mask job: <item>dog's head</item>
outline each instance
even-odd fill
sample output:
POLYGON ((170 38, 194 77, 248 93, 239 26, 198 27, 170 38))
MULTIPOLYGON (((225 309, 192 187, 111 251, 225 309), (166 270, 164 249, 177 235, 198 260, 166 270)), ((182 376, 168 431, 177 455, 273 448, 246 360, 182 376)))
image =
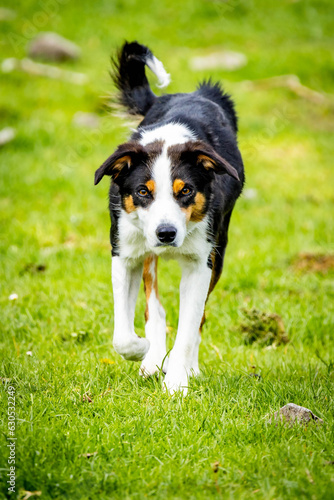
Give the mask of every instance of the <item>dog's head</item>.
POLYGON ((135 140, 121 145, 117 149, 102 165, 95 173, 95 184, 99 183, 104 175, 109 175, 118 186, 121 198, 122 208, 131 218, 134 224, 142 230, 149 248, 156 251, 161 247, 160 251, 169 246, 179 247, 183 244, 190 222, 198 222, 204 219, 209 207, 212 184, 216 174, 227 174, 239 180, 237 171, 209 145, 201 141, 191 141, 167 147, 163 141, 155 141, 144 146, 135 140))

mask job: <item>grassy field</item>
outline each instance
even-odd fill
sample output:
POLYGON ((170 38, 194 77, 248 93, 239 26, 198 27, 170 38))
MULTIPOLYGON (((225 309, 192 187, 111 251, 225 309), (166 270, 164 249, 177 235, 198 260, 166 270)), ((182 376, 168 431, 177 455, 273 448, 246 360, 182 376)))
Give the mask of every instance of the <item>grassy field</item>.
MULTIPOLYGON (((334 499, 334 437, 333 260, 318 257, 333 255, 333 207, 334 16, 331 0, 266 2, 262 0, 155 2, 90 0, 7 0, 2 4, 15 11, 17 17, 1 22, 0 59, 25 56, 25 45, 40 31, 55 31, 77 43, 82 49, 81 60, 60 67, 86 74, 89 81, 81 85, 14 72, 0 75, 0 129, 9 125, 17 130, 15 139, 0 149, 0 196, 1 238, 0 242, 1 418, 0 497, 50 499, 204 499, 209 498, 254 499, 334 499), (125 121, 108 115, 105 96, 113 90, 108 76, 109 54, 125 39, 136 39, 150 46, 172 75, 171 92, 192 91, 199 79, 213 75, 235 98, 240 119, 240 145, 247 173, 246 191, 234 211, 223 277, 209 301, 200 354, 201 377, 191 381, 187 398, 169 397, 161 389, 161 379, 142 380, 138 375, 139 364, 124 362, 112 348, 113 310, 110 276, 109 217, 107 210, 107 181, 93 187, 94 171, 128 134, 125 121), (242 333, 243 309, 279 314, 291 342, 277 347, 245 344, 242 333), (207 55, 223 48, 245 53, 249 64, 232 73, 222 69, 194 71, 188 66, 190 57, 207 55), (285 427, 267 424, 267 415, 289 402, 306 406, 325 421, 323 425, 285 427), (16 398, 15 462, 16 493, 8 493, 8 387, 14 387, 16 398), (288 74, 296 74, 302 83, 325 97, 317 103, 269 80, 258 86, 244 82, 288 74), (100 118, 100 126, 93 130, 74 126, 73 117, 77 111, 96 112, 100 118)), ((177 328, 179 267, 161 262, 159 275, 162 300, 167 313, 169 348, 172 344, 177 328)), ((144 335, 144 298, 141 290, 136 315, 136 333, 144 335)))

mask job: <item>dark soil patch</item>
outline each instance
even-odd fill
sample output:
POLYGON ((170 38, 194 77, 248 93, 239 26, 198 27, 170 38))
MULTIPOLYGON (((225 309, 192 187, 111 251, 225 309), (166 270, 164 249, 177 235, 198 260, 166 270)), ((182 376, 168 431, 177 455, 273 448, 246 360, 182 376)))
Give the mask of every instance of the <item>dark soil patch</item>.
POLYGON ((276 345, 285 344, 289 342, 289 339, 286 333, 282 318, 277 313, 268 313, 262 312, 256 309, 246 310, 248 309, 243 309, 244 320, 240 325, 239 329, 241 330, 245 343, 249 345, 255 343, 261 346, 276 345))
POLYGON ((329 271, 334 269, 334 255, 330 254, 320 254, 308 253, 300 253, 292 262, 293 267, 296 271, 305 272, 315 272, 325 274, 329 271))

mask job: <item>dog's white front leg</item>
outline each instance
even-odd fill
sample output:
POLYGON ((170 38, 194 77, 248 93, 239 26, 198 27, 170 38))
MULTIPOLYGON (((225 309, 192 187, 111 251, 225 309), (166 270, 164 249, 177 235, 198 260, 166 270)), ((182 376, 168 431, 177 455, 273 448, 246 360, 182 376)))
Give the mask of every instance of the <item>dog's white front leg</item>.
POLYGON ((119 256, 112 257, 112 280, 114 299, 114 331, 113 344, 116 351, 124 358, 128 360, 138 361, 143 359, 149 348, 149 341, 136 335, 134 329, 134 322, 135 306, 138 294, 143 268, 142 264, 133 266, 119 256))
POLYGON ((146 307, 145 316, 146 322, 145 329, 146 337, 150 343, 150 348, 141 365, 140 370, 140 375, 145 376, 149 376, 158 372, 160 367, 165 371, 167 366, 166 359, 166 317, 165 312, 160 302, 158 291, 157 260, 157 256, 149 256, 144 263, 144 271, 143 276, 146 299, 146 307), (164 360, 164 367, 161 366, 164 360))
POLYGON ((170 355, 167 372, 164 382, 167 390, 172 394, 177 391, 182 391, 184 395, 187 393, 188 377, 199 373, 198 364, 198 351, 200 340, 200 335, 199 330, 207 296, 211 277, 211 270, 207 265, 207 258, 199 262, 187 262, 182 264, 183 270, 180 288, 180 308, 178 330, 175 343, 170 355))

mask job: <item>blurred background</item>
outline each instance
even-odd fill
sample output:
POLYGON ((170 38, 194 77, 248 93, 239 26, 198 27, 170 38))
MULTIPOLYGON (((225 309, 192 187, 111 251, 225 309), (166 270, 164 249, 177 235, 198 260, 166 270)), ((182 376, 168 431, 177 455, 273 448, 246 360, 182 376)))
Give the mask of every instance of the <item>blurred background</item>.
MULTIPOLYGON (((109 113, 114 91, 109 76, 110 56, 126 40, 137 40, 149 46, 172 76, 169 92, 192 91, 201 79, 211 77, 221 82, 235 100, 240 122, 239 141, 245 164, 247 180, 243 196, 234 215, 225 281, 213 302, 222 300, 223 289, 242 294, 242 301, 271 301, 272 308, 283 308, 281 292, 268 296, 277 289, 278 277, 282 280, 283 294, 292 266, 313 271, 324 265, 324 276, 332 269, 333 201, 333 82, 334 78, 333 39, 334 21, 332 3, 328 0, 285 0, 279 3, 257 0, 186 0, 181 4, 173 0, 155 2, 122 1, 29 0, 3 2, 0 11, 1 53, 0 130, 1 191, 3 300, 7 306, 8 295, 17 294, 41 314, 40 334, 50 321, 49 311, 57 310, 57 321, 51 325, 52 331, 77 331, 79 324, 109 333, 112 328, 111 306, 107 312, 100 300, 110 304, 107 182, 93 187, 94 171, 128 135, 132 122, 120 112, 109 113), (92 325, 92 309, 99 310, 106 323, 102 326, 92 325), (77 303, 89 308, 88 312, 76 311, 77 303)), ((164 284, 172 302, 171 321, 177 322, 175 287, 178 270, 174 267, 175 279, 164 284)), ((11 318, 7 327, 32 332, 25 322, 18 324, 11 318)), ((154 78, 150 75, 152 86, 159 95, 154 78)), ((317 276, 313 286, 318 287, 317 276)))
MULTIPOLYGON (((56 339, 78 331, 94 331, 110 338, 113 322, 109 276, 109 215, 107 209, 108 182, 93 187, 94 171, 128 135, 133 122, 118 109, 109 110, 115 94, 109 75, 111 54, 126 40, 137 40, 149 46, 173 77, 168 92, 192 91, 201 79, 210 77, 221 82, 235 100, 240 122, 239 142, 246 169, 246 186, 233 217, 225 276, 210 303, 218 326, 221 319, 220 304, 227 292, 233 292, 225 320, 228 325, 237 322, 239 301, 285 312, 291 325, 299 321, 281 296, 296 293, 296 307, 300 309, 300 280, 304 279, 312 295, 322 279, 322 297, 328 298, 328 272, 333 270, 332 244, 333 230, 333 143, 334 19, 331 1, 285 0, 279 3, 256 0, 210 0, 177 2, 173 0, 156 2, 120 1, 31 0, 24 2, 4 2, 0 10, 1 54, 0 128, 2 259, 2 295, 8 331, 20 331, 28 346, 32 329, 44 341, 43 331, 51 329, 56 339), (14 319, 8 304, 8 296, 20 296, 14 319), (38 325, 22 314, 28 303, 32 308, 31 317, 41 316, 38 325), (304 270, 303 278, 290 272, 304 270), (95 314, 99 314, 100 322, 94 322, 95 314)), ((171 330, 177 325, 177 281, 180 272, 175 264, 168 264, 173 280, 161 279, 167 299, 171 301, 171 330)), ((154 77, 149 75, 153 89, 159 94, 154 77)), ((140 313, 137 327, 143 332, 143 321, 140 313)))

